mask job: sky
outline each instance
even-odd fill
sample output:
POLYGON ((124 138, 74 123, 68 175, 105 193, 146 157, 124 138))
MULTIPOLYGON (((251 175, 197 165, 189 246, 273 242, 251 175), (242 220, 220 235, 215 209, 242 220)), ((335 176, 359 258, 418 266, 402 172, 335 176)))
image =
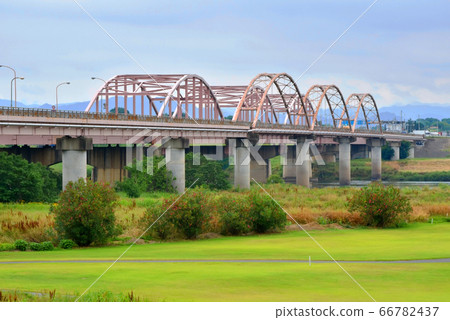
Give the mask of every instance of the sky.
MULTIPOLYGON (((379 107, 417 103, 450 105, 450 0, 421 1, 413 0, 380 0, 305 73, 309 66, 372 4, 373 0, 347 0, 212 1, 72 0, 16 0, 0 2, 0 65, 12 66, 25 80, 17 82, 17 99, 27 104, 55 103, 55 86, 65 80, 72 83, 59 88, 59 103, 90 100, 102 84, 99 80, 90 80, 93 76, 108 79, 118 74, 150 74, 191 73, 200 75, 211 85, 247 85, 255 75, 264 72, 286 72, 296 79, 302 94, 313 84, 336 84, 346 97, 355 92, 371 92, 379 107), (86 10, 80 9, 77 2, 86 10)), ((10 82, 14 74, 7 69, 0 67, 0 99, 10 99, 10 82)))

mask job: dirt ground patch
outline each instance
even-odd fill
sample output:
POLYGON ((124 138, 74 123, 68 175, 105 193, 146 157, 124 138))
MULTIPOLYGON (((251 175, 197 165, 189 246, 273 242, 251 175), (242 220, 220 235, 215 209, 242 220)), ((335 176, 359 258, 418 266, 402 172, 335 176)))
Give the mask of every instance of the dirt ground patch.
POLYGON ((443 159, 421 160, 417 160, 411 159, 409 160, 394 161, 384 162, 384 165, 388 166, 401 172, 405 171, 412 172, 425 172, 446 171, 450 171, 450 159, 443 159))
MULTIPOLYGON (((336 223, 322 225, 316 222, 310 222, 312 223, 305 224, 301 224, 304 230, 316 230, 335 229, 343 229, 345 228, 336 223)), ((293 231, 301 231, 297 224, 293 223, 293 224, 286 226, 286 230, 293 231)))

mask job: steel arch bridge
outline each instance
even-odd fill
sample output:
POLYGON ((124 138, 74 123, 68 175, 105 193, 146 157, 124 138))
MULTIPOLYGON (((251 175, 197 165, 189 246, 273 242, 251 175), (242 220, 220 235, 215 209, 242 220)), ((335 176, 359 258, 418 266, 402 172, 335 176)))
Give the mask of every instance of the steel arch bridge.
POLYGON ((286 125, 299 127, 313 131, 319 127, 327 126, 319 118, 319 110, 325 110, 331 117, 331 127, 354 133, 358 125, 367 130, 375 130, 383 132, 376 102, 370 93, 352 94, 345 100, 343 94, 336 85, 312 85, 303 96, 296 83, 288 73, 261 73, 252 79, 248 85, 212 86, 203 78, 197 74, 143 75, 118 75, 105 82, 90 102, 85 111, 99 113, 108 112, 172 119, 216 120, 248 123, 252 129, 261 124, 271 125, 286 125))

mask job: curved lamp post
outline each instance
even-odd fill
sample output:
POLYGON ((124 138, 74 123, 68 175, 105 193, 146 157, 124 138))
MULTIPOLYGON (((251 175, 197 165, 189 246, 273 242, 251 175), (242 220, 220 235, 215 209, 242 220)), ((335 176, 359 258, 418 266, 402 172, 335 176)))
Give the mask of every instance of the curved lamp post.
MULTIPOLYGON (((13 94, 12 90, 13 80, 15 84, 17 79, 23 80, 26 78, 22 77, 14 77, 11 81, 11 108, 12 106, 13 94)), ((15 107, 17 107, 17 94, 15 91, 15 98, 14 96, 15 103, 15 107)), ((16 89, 16 85, 15 85, 15 89, 16 89)))
MULTIPOLYGON (((15 69, 9 66, 4 65, 0 65, 0 69, 2 67, 7 68, 13 71, 14 75, 14 79, 16 79, 17 78, 15 69)), ((14 80, 15 94, 16 92, 16 81, 14 80)), ((12 106, 12 93, 11 95, 11 108, 12 106)), ((12 85, 11 87, 11 93, 12 91, 12 85)))
POLYGON ((59 84, 56 87, 56 110, 58 110, 58 90, 59 86, 64 85, 64 84, 68 85, 71 83, 69 82, 63 82, 59 84))
MULTIPOLYGON (((105 109, 105 113, 107 113, 108 112, 106 104, 105 107, 103 104, 103 94, 101 97, 101 104, 102 108, 104 107, 105 109)), ((92 80, 98 80, 103 81, 106 86, 106 81, 104 79, 97 77, 91 77, 92 80)))

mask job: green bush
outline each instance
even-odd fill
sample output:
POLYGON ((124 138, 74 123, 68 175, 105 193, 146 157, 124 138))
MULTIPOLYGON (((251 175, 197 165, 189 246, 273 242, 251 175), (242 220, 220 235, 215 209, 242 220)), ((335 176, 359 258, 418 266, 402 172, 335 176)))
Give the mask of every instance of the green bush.
POLYGON ((382 151, 381 157, 382 155, 382 160, 389 161, 394 155, 394 150, 391 146, 387 145, 383 145, 381 152, 382 151))
POLYGON ((81 179, 74 183, 69 181, 65 191, 61 193, 60 199, 57 204, 51 207, 51 212, 55 213, 55 228, 62 237, 72 239, 78 246, 87 246, 93 243, 104 243, 116 234, 115 219, 114 210, 117 205, 117 194, 107 185, 87 180, 81 179))
POLYGON ((220 229, 221 234, 228 235, 240 235, 248 233, 251 231, 251 224, 249 214, 250 208, 247 196, 238 194, 234 195, 230 194, 226 194, 218 197, 215 201, 215 210, 219 217, 220 229))
POLYGON ((12 251, 16 249, 15 245, 10 243, 3 243, 1 244, 0 245, 0 251, 12 251))
POLYGON ((51 241, 46 241, 41 243, 42 249, 44 251, 51 251, 55 248, 54 247, 51 241))
POLYGON ((402 141, 400 147, 400 156, 399 154, 400 159, 404 159, 408 158, 411 146, 411 142, 407 141, 402 141))
POLYGON ((225 170, 229 162, 223 161, 208 160, 205 156, 198 153, 195 154, 191 152, 185 155, 185 173, 186 185, 188 186, 192 185, 196 181, 196 186, 204 186, 212 190, 225 190, 231 188, 231 185, 228 179, 228 176, 225 170))
POLYGON ((149 227, 151 226, 146 235, 156 239, 165 240, 174 236, 175 232, 175 228, 169 218, 169 213, 167 212, 163 215, 162 215, 170 206, 176 198, 164 199, 163 204, 158 205, 154 205, 148 208, 143 218, 143 225, 149 227))
POLYGON ((267 183, 270 184, 281 184, 285 183, 283 179, 280 175, 276 175, 272 174, 274 175, 270 175, 268 179, 267 178, 267 183))
POLYGON ((168 219, 183 236, 188 239, 194 239, 203 231, 208 227, 210 218, 207 208, 208 199, 205 191, 201 188, 196 188, 190 190, 174 204, 171 208, 167 210, 168 219))
POLYGON ((45 167, 38 163, 30 163, 19 155, 9 154, 5 152, 0 152, 0 202, 17 202, 21 201, 28 202, 51 202, 56 199, 61 189, 61 175, 48 168, 45 167))
POLYGON ((384 186, 379 183, 372 183, 365 187, 362 188, 353 194, 353 195, 348 201, 348 208, 350 212, 359 212, 366 225, 371 226, 384 228, 385 227, 399 227, 404 223, 412 209, 408 199, 400 193, 400 189, 393 186, 384 186))
POLYGON ((248 197, 250 205, 249 213, 249 217, 252 229, 254 231, 258 233, 262 233, 266 232, 270 230, 275 230, 280 229, 284 227, 286 223, 286 216, 285 214, 278 204, 267 195, 262 193, 258 190, 253 190, 249 193, 248 197))
POLYGON ((138 198, 144 190, 141 189, 143 189, 139 183, 135 176, 134 177, 128 178, 121 182, 117 182, 116 185, 116 190, 125 192, 129 198, 138 198))
POLYGON ((126 192, 128 196, 134 198, 139 197, 142 192, 152 192, 156 191, 173 192, 175 191, 172 183, 174 179, 171 172, 167 170, 166 166, 159 167, 159 162, 164 161, 164 157, 159 156, 155 156, 150 158, 144 156, 143 160, 138 162, 134 161, 131 166, 126 166, 125 168, 128 172, 129 177, 124 179, 124 181, 116 183, 116 190, 126 192))
POLYGON ((29 243, 30 250, 35 251, 43 251, 43 245, 39 243, 34 242, 30 242, 30 245, 29 243))
POLYGON ((71 249, 73 248, 75 244, 72 240, 68 239, 64 239, 60 241, 59 246, 60 248, 65 249, 71 249))
POLYGON ((24 240, 16 240, 14 243, 15 249, 21 251, 26 251, 28 247, 28 243, 24 240))

